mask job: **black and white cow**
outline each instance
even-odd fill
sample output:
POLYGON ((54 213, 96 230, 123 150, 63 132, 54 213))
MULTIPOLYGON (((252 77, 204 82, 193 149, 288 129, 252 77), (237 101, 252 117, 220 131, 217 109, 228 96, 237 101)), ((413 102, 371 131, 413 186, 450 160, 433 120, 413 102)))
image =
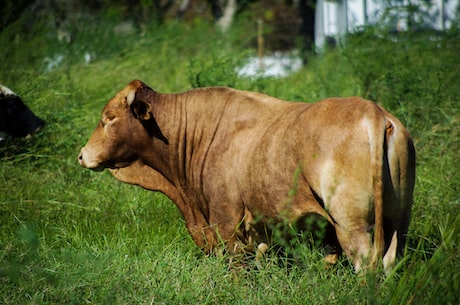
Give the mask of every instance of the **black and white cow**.
POLYGON ((24 103, 20 97, 7 87, 0 85, 0 141, 5 139, 6 136, 21 137, 27 137, 38 131, 44 125, 44 121, 36 116, 34 114, 24 103))

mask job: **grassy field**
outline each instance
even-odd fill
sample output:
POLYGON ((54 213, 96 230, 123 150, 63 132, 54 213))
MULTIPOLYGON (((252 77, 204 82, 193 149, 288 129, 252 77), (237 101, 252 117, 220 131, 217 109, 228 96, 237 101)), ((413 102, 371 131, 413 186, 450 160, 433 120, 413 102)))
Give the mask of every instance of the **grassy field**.
POLYGON ((238 26, 224 36, 204 22, 191 25, 169 23, 162 26, 148 25, 142 33, 114 34, 108 20, 95 27, 82 23, 71 45, 57 42, 53 32, 39 26, 25 34, 17 23, 0 34, 1 56, 0 82, 17 92, 37 115, 47 121, 46 127, 31 140, 9 139, 0 145, 0 304, 458 304, 460 297, 460 100, 460 38, 457 31, 435 38, 409 34, 391 38, 373 33, 348 38, 346 46, 310 59, 309 64, 300 71, 284 79, 240 79, 234 71, 251 52, 247 46, 252 37, 238 26), (179 92, 198 86, 223 85, 262 92, 285 99, 310 102, 331 96, 359 95, 375 100, 401 119, 413 135, 417 151, 417 174, 413 213, 405 257, 390 277, 385 278, 379 273, 356 275, 344 257, 334 268, 324 269, 321 251, 301 244, 295 245, 296 261, 270 253, 259 265, 249 261, 247 268, 228 271, 227 257, 207 257, 197 249, 188 234, 178 209, 164 196, 118 182, 108 172, 96 173, 81 168, 76 160, 79 150, 95 127, 102 108, 109 98, 136 77, 161 92, 179 92), (63 60, 53 70, 44 62, 45 57, 56 60, 60 54, 63 60), (94 58, 88 64, 84 60, 85 52, 94 58))

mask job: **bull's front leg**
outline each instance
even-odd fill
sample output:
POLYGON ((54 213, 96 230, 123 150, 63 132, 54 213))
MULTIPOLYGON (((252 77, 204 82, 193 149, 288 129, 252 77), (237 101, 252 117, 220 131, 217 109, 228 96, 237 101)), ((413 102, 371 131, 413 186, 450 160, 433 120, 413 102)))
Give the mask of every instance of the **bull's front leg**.
POLYGON ((250 216, 246 213, 243 205, 235 204, 223 204, 210 209, 209 221, 211 228, 215 235, 216 241, 215 247, 219 247, 214 251, 217 252, 224 251, 231 256, 235 256, 250 252, 254 252, 254 249, 252 241, 248 236, 247 227, 247 218, 250 216))
MULTIPOLYGON (((218 246, 218 238, 215 226, 211 226, 203 214, 198 209, 181 209, 182 214, 185 219, 187 228, 192 238, 195 243, 201 250, 207 254, 213 254, 216 250, 218 246)), ((186 206, 181 206, 183 208, 186 206)))
POLYGON ((222 230, 216 225, 211 225, 207 224, 204 226, 193 224, 187 224, 187 227, 196 245, 204 252, 209 255, 213 254, 216 255, 222 255, 225 253, 229 254, 232 256, 238 253, 241 253, 243 248, 245 247, 241 240, 235 235, 230 236, 232 237, 227 238, 227 234, 221 234, 222 230))
POLYGON ((216 250, 218 246, 216 235, 214 230, 208 226, 200 226, 192 225, 194 226, 187 225, 188 230, 190 233, 194 242, 201 250, 207 254, 213 254, 216 250))

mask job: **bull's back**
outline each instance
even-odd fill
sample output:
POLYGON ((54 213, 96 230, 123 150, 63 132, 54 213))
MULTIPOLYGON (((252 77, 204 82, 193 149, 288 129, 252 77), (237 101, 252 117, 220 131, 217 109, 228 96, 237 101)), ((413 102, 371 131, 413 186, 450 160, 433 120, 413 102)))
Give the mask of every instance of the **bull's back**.
MULTIPOLYGON (((284 112, 274 112, 271 118, 261 122, 252 135, 250 145, 245 145, 245 157, 240 188, 246 191, 245 202, 252 203, 256 209, 262 209, 268 213, 277 214, 282 207, 281 202, 310 202, 314 196, 327 197, 324 190, 331 188, 327 183, 333 183, 338 179, 345 178, 352 171, 356 171, 356 164, 369 164, 363 167, 365 174, 359 173, 364 185, 371 180, 368 136, 365 126, 363 113, 371 111, 380 112, 375 104, 358 98, 349 99, 330 99, 313 104, 293 103, 286 103, 284 112), (260 201, 264 203, 263 207, 259 206, 260 201)), ((371 191, 371 186, 366 184, 367 188, 371 191)))
MULTIPOLYGON (((203 107, 218 107, 221 112, 213 138, 213 142, 207 146, 206 161, 199 175, 200 187, 205 192, 204 196, 209 202, 222 200, 242 202, 266 214, 276 215, 281 208, 279 203, 297 199, 301 202, 318 195, 325 200, 336 182, 350 178, 350 174, 354 174, 359 181, 358 188, 362 188, 363 193, 373 194, 368 121, 376 120, 381 121, 381 126, 388 119, 393 122, 398 132, 389 140, 390 171, 396 172, 395 165, 404 153, 399 151, 399 142, 404 142, 408 153, 410 140, 404 126, 395 118, 374 103, 357 97, 345 98, 331 98, 312 104, 287 102, 261 94, 225 88, 216 88, 216 95, 207 91, 208 97, 203 107)), ((399 190, 410 188, 410 180, 404 186, 392 187, 399 190)), ((406 159, 408 166, 411 161, 406 159)))

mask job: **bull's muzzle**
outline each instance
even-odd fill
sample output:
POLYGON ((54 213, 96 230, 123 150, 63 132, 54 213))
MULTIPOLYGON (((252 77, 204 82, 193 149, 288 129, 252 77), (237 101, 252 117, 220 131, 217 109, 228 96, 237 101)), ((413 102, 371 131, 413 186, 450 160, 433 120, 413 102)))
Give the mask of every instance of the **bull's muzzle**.
POLYGON ((100 164, 96 162, 94 162, 88 161, 87 154, 87 152, 85 152, 85 147, 83 147, 80 152, 78 156, 78 161, 81 166, 95 171, 101 171, 105 169, 105 166, 103 166, 100 164))
POLYGON ((78 156, 78 160, 79 164, 83 167, 87 167, 84 159, 84 149, 82 148, 78 156))
POLYGON ((94 171, 102 171, 107 168, 112 169, 122 168, 130 165, 133 160, 123 161, 118 162, 108 161, 102 161, 92 153, 92 151, 85 146, 81 150, 78 156, 78 161, 81 166, 90 169, 94 171))

